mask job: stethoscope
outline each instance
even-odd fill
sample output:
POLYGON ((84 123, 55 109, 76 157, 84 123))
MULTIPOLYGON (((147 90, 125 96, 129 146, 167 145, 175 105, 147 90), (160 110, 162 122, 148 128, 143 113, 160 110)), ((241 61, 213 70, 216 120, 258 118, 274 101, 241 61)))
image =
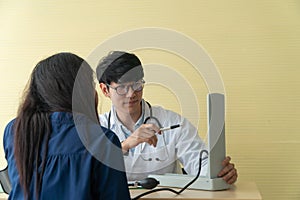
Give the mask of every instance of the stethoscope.
MULTIPOLYGON (((152 120, 157 124, 159 128, 162 128, 162 126, 160 122, 157 118, 153 116, 152 107, 150 103, 146 101, 145 101, 149 108, 150 115, 144 120, 143 124, 148 124, 146 123, 152 120)), ((156 157, 155 160, 158 161, 163 161, 167 160, 169 156, 166 145, 164 134, 162 134, 164 146, 164 148, 166 151, 166 158, 164 159, 156 157)), ((144 148, 142 147, 141 146, 142 151, 141 149, 140 155, 141 155, 140 157, 145 161, 151 161, 154 160, 150 157, 148 158, 144 158, 142 155, 142 152, 144 148)), ((111 115, 111 111, 109 111, 108 120, 108 128, 110 131, 111 121, 110 123, 111 115)), ((141 144, 144 145, 146 144, 141 144)))
MULTIPOLYGON (((162 129, 162 126, 160 122, 157 118, 153 116, 152 109, 152 107, 150 103, 146 101, 145 101, 147 104, 149 108, 150 114, 144 121, 143 124, 147 124, 148 121, 153 120, 156 122, 160 129, 161 127, 162 129)), ((111 121, 110 123, 111 115, 111 111, 109 111, 108 120, 108 128, 110 131, 111 121)))

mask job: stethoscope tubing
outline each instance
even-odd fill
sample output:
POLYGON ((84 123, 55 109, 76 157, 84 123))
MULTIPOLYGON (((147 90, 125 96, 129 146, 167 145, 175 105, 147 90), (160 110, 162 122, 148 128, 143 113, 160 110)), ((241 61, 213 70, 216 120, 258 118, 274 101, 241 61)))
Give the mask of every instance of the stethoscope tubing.
MULTIPOLYGON (((143 124, 146 124, 149 120, 153 119, 157 124, 159 127, 160 128, 162 128, 162 126, 160 122, 157 118, 153 116, 152 109, 152 107, 150 103, 146 101, 145 101, 147 104, 149 108, 150 114, 144 121, 143 124)), ((109 111, 108 120, 108 129, 110 130, 111 123, 110 118, 111 120, 111 110, 109 111)))

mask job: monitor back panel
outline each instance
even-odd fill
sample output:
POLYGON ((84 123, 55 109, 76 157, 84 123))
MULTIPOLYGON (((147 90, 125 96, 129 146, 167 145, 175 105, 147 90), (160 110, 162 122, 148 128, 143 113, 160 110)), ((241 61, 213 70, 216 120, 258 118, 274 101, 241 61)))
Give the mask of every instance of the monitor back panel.
POLYGON ((226 154, 225 141, 225 102, 223 94, 215 93, 211 93, 207 95, 208 115, 208 148, 209 152, 208 161, 208 177, 213 179, 218 177, 217 174, 223 169, 222 162, 225 158, 226 154))

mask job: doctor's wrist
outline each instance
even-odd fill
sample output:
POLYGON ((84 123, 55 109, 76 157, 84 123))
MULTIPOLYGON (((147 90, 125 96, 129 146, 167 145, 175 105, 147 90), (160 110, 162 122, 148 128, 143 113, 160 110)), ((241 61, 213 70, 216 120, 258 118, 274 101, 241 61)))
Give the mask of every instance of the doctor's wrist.
POLYGON ((129 150, 130 148, 128 144, 127 145, 126 141, 122 141, 121 143, 122 151, 123 155, 128 155, 129 150))

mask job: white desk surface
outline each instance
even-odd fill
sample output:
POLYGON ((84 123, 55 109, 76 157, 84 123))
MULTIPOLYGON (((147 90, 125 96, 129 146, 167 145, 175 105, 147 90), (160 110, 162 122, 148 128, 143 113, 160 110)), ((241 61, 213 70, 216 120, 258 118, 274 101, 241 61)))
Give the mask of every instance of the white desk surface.
POLYGON ((0 200, 7 200, 8 199, 8 195, 2 192, 0 194, 0 200))
MULTIPOLYGON (((188 190, 182 191, 184 192, 179 195, 177 195, 169 191, 162 191, 150 194, 143 197, 140 199, 146 200, 165 199, 163 200, 180 199, 184 199, 189 200, 187 199, 200 200, 236 200, 261 200, 262 198, 257 187, 255 183, 251 182, 242 182, 236 184, 229 189, 228 190, 220 191, 214 191, 192 190, 188 190)), ((130 191, 131 195, 131 199, 148 190, 140 189, 131 189, 130 191)), ((181 189, 175 188, 175 190, 179 191, 181 189)))
MULTIPOLYGON (((168 191, 162 191, 150 194, 143 197, 140 199, 146 200, 165 199, 163 200, 174 199, 184 199, 189 200, 187 199, 200 200, 236 200, 261 200, 262 198, 257 187, 255 183, 251 182, 243 182, 239 183, 239 181, 237 184, 228 190, 220 191, 213 191, 191 190, 187 190, 182 193, 183 194, 177 195, 172 193, 168 191)), ((131 199, 148 190, 140 189, 131 189, 130 191, 131 195, 131 199)), ((0 200, 7 200, 8 196, 8 195, 4 193, 0 193, 0 200)), ((179 190, 177 187, 175 190, 179 190)))

